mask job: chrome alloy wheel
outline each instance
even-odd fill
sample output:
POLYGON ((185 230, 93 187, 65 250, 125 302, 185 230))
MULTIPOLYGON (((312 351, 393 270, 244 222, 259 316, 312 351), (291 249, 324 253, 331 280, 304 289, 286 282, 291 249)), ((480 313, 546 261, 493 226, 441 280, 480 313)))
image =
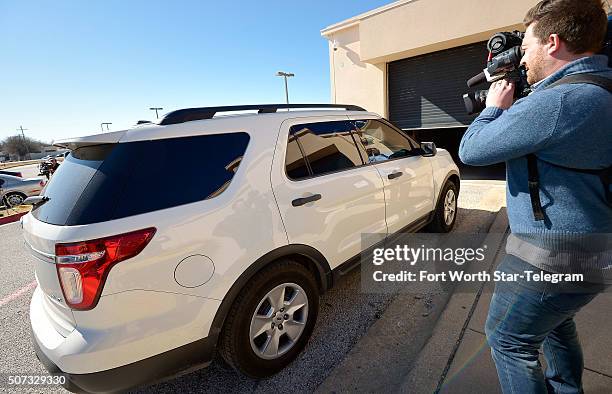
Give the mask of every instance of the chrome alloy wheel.
POLYGON ((457 205, 455 193, 452 189, 449 189, 446 194, 444 201, 444 221, 447 226, 451 225, 454 219, 456 211, 456 205, 457 205))
POLYGON ((308 298, 303 288, 294 283, 284 283, 277 286, 267 293, 259 303, 252 317, 250 325, 250 339, 251 347, 258 357, 269 360, 276 359, 289 351, 297 342, 304 330, 308 315, 308 298))
POLYGON ((6 201, 10 207, 13 207, 21 205, 23 203, 24 199, 21 195, 17 194, 11 194, 6 197, 5 196, 6 201))

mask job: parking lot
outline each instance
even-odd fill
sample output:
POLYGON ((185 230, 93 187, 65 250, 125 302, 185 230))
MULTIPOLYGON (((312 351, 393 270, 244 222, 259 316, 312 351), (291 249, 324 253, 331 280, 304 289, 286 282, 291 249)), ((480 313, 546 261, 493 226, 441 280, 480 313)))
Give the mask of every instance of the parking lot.
MULTIPOLYGON (((320 386, 353 347, 367 332, 369 327, 378 320, 396 295, 388 294, 365 294, 360 291, 360 270, 355 270, 340 281, 336 287, 323 296, 319 318, 313 335, 307 347, 294 363, 280 373, 269 379, 258 381, 244 377, 227 366, 217 358, 210 367, 157 385, 138 389, 142 392, 176 391, 237 392, 298 391, 311 392, 320 386)), ((29 332, 28 307, 35 284, 31 258, 24 248, 18 223, 0 226, 0 318, 3 333, 0 357, 0 373, 41 374, 46 372, 34 355, 29 332)), ((497 181, 467 181, 462 184, 457 223, 454 231, 460 233, 487 232, 495 217, 495 213, 504 203, 504 183, 497 181)), ((411 308, 407 306, 405 319, 424 325, 431 324, 420 308, 411 308)), ((433 309, 432 298, 425 294, 414 302, 433 309)), ((64 392, 60 387, 37 387, 36 392, 64 392)), ((34 175, 35 165, 22 169, 25 177, 34 175)))
MULTIPOLYGON (((21 172, 23 178, 28 178, 39 177, 38 166, 37 164, 29 164, 31 165, 20 166, 7 168, 7 171, 12 171, 21 172)), ((41 179, 44 177, 40 177, 41 179)))

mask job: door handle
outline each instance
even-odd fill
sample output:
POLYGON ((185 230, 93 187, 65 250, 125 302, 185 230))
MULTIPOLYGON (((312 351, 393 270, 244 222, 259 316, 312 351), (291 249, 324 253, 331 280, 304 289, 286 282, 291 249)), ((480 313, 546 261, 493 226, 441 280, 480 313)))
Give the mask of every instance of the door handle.
POLYGON ((317 201, 321 199, 321 194, 315 194, 307 197, 294 199, 291 204, 295 207, 303 205, 308 203, 311 202, 317 201))
POLYGON ((403 173, 399 171, 397 172, 395 172, 388 175, 388 179, 394 179, 399 177, 403 175, 403 173))

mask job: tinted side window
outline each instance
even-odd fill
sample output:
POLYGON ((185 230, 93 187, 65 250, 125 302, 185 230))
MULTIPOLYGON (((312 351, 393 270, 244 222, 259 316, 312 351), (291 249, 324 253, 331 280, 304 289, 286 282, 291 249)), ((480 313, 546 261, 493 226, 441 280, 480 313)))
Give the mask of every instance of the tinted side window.
POLYGON ((286 168, 286 172, 289 178, 294 179, 301 179, 310 176, 310 173, 296 137, 290 134, 288 142, 285 162, 286 168))
MULTIPOLYGON (((348 121, 336 121, 334 122, 324 122, 295 125, 290 128, 290 145, 291 143, 291 136, 298 140, 306 159, 306 160, 312 171, 312 175, 315 176, 338 171, 359 166, 363 164, 362 159, 351 134, 353 127, 352 123, 348 121)), ((288 154, 296 148, 288 147, 288 154)))
POLYGON ((227 188, 236 171, 245 152, 249 139, 247 133, 229 133, 224 134, 187 137, 147 141, 141 141, 109 145, 102 147, 87 147, 76 150, 68 157, 55 174, 44 193, 50 200, 35 210, 34 214, 39 220, 58 225, 78 225, 106 221, 186 204, 215 197, 227 188))
POLYGON ((142 159, 134 161, 132 175, 126 185, 123 193, 126 197, 142 195, 144 190, 148 197, 134 204, 118 204, 115 217, 124 217, 190 203, 212 198, 222 193, 228 186, 238 168, 250 139, 247 133, 221 134, 169 139, 132 143, 129 154, 142 159))
POLYGON ((369 163, 372 163, 389 160, 396 158, 412 156, 416 154, 408 139, 389 126, 378 120, 355 120, 355 132, 360 150, 365 151, 369 163))

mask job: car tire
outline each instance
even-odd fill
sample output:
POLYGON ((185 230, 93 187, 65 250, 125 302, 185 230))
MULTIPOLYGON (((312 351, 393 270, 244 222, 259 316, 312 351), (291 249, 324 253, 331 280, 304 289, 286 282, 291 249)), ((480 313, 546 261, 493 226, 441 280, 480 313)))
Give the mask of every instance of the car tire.
POLYGON ((2 198, 4 198, 4 202, 7 207, 13 207, 21 205, 26 198, 26 196, 20 193, 9 193, 2 198))
POLYGON ((252 378, 261 378, 268 377, 278 372, 292 362, 306 345, 316 322, 319 306, 319 294, 317 284, 311 272, 302 264, 289 260, 282 260, 265 268, 256 274, 240 292, 230 309, 219 339, 219 352, 225 361, 236 370, 252 378))
POLYGON ((447 181, 442 189, 434 215, 433 219, 426 228, 429 232, 442 233, 447 233, 452 230, 456 221, 457 213, 457 199, 458 195, 457 186, 453 181, 447 181))

